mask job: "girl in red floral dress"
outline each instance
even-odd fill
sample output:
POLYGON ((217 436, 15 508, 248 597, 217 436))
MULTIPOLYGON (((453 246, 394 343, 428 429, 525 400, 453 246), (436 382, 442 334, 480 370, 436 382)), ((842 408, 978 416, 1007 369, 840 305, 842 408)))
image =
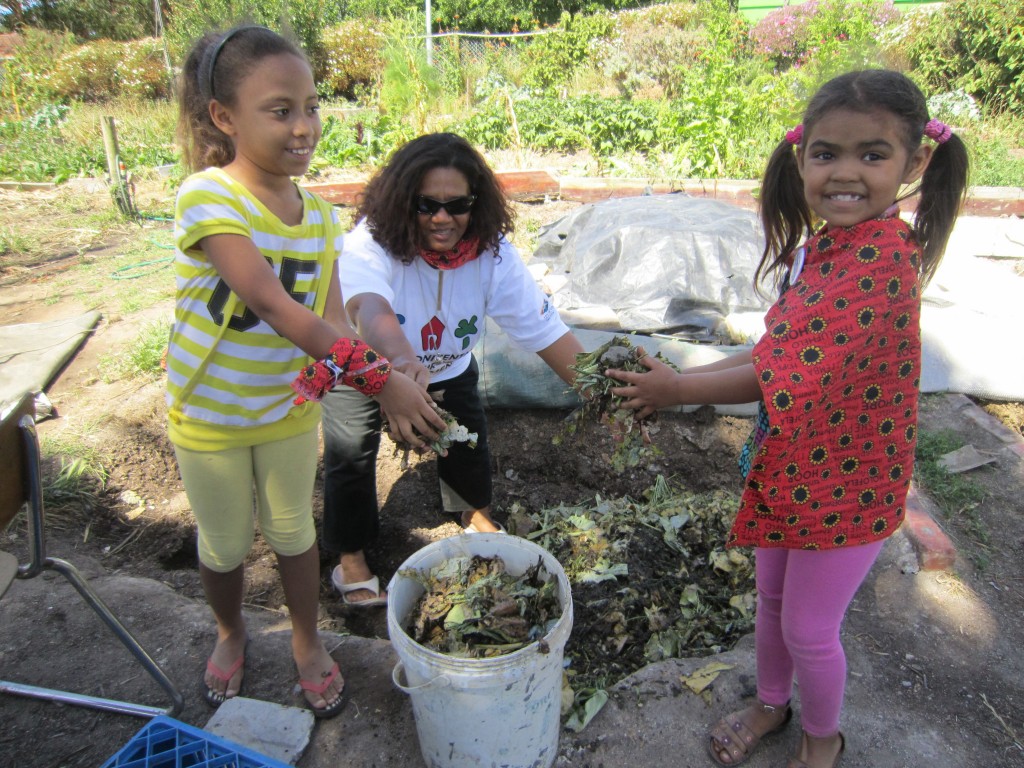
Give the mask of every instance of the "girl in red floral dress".
POLYGON ((649 356, 642 359, 649 372, 608 371, 625 385, 612 391, 643 416, 674 404, 760 402, 758 423, 740 459, 746 476, 741 505, 727 543, 755 547, 758 604, 756 621, 757 701, 723 718, 709 733, 709 752, 716 764, 734 766, 746 761, 763 736, 782 729, 792 717, 790 701, 794 677, 800 685, 802 737, 788 768, 825 768, 838 765, 845 743, 839 725, 847 671, 839 630, 847 608, 886 540, 902 523, 914 460, 921 353, 919 321, 921 290, 939 264, 966 190, 968 163, 965 145, 946 125, 929 117, 923 93, 904 75, 883 69, 847 73, 826 83, 809 102, 801 125, 788 132, 769 160, 762 185, 761 213, 767 244, 755 278, 759 284, 772 275, 780 296, 766 315, 766 331, 751 351, 679 373, 649 356), (900 218, 897 202, 915 191, 920 195, 912 225, 900 218), (917 189, 900 196, 903 186, 920 181, 917 189))

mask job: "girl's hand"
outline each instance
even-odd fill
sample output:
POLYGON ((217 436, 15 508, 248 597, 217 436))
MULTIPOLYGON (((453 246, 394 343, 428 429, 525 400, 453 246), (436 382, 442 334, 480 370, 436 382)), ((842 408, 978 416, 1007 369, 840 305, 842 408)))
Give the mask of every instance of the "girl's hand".
POLYGON ((403 373, 425 389, 430 384, 430 375, 428 369, 414 356, 410 362, 402 362, 390 357, 393 368, 403 373))
POLYGON ((428 443, 436 441, 439 435, 447 426, 443 419, 434 411, 433 402, 425 388, 399 370, 393 369, 382 391, 376 398, 382 409, 384 417, 389 425, 389 430, 395 439, 409 444, 417 450, 426 448, 428 443))
POLYGON ((632 372, 619 369, 608 369, 605 373, 608 377, 623 382, 627 385, 610 389, 612 395, 623 398, 621 407, 636 410, 638 418, 646 418, 659 409, 680 403, 678 388, 680 375, 669 366, 653 357, 646 354, 638 361, 648 369, 647 373, 632 372))

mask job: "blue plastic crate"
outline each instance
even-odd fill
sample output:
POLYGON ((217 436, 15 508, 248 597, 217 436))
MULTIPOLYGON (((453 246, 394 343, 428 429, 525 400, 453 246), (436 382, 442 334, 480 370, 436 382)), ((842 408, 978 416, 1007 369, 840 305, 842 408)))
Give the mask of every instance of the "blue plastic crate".
POLYGON ((138 732, 129 742, 104 764, 100 768, 294 768, 287 764, 267 757, 217 736, 166 716, 157 716, 138 732))

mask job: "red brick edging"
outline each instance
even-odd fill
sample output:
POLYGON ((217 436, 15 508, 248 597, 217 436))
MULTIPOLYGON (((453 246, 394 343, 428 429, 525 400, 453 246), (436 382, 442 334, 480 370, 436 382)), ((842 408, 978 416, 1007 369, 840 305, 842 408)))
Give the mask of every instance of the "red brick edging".
MULTIPOLYGON (((610 178, 559 177, 546 170, 526 170, 522 171, 498 171, 497 175, 504 191, 513 200, 525 201, 549 198, 589 203, 615 198, 681 192, 694 197, 719 199, 750 210, 756 207, 754 193, 759 185, 758 181, 744 180, 686 179, 670 184, 665 183, 651 184, 642 180, 610 178)), ((1024 215, 1024 190, 1014 187, 972 187, 962 213, 975 216, 1024 215)), ((306 188, 334 204, 352 206, 357 204, 365 181, 307 184, 306 188)), ((915 210, 916 200, 911 198, 900 204, 905 211, 915 210)))

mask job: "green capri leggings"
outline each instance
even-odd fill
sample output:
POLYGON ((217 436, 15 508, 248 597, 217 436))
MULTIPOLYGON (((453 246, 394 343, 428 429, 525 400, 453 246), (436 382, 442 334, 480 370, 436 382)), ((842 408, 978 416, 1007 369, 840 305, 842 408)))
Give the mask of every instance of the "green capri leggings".
POLYGON ((198 554, 201 564, 214 571, 229 572, 242 564, 254 541, 253 492, 255 488, 256 514, 263 537, 278 555, 297 556, 308 550, 316 542, 316 531, 312 513, 312 496, 317 467, 318 432, 314 429, 295 437, 254 446, 217 451, 194 451, 175 446, 179 470, 198 526, 198 554))

